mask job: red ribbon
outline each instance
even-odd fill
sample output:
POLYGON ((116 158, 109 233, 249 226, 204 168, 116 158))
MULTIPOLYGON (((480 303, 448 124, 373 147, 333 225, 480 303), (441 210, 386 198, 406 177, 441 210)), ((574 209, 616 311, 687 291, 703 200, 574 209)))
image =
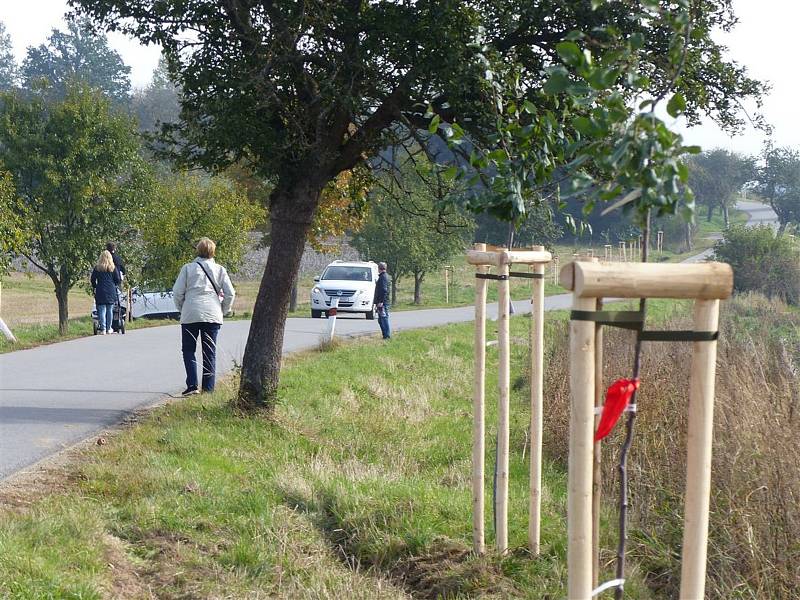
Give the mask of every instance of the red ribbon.
POLYGON ((597 431, 594 438, 595 442, 600 441, 611 432, 627 406, 633 394, 639 387, 640 382, 638 378, 636 379, 620 379, 611 384, 607 390, 605 401, 597 431))

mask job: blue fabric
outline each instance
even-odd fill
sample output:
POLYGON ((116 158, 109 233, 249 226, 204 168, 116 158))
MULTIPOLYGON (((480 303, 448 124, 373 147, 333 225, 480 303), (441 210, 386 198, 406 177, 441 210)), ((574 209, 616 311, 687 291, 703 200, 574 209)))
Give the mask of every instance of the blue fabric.
POLYGON ((99 331, 108 331, 112 329, 113 319, 113 304, 96 304, 99 327, 99 331))
POLYGON ((215 383, 216 341, 221 324, 200 322, 181 325, 182 337, 182 351, 186 375, 186 387, 196 389, 198 385, 196 353, 197 341, 200 337, 202 348, 202 390, 207 391, 214 391, 215 383))
POLYGON ((378 322, 384 339, 388 339, 391 337, 391 333, 389 321, 389 305, 384 303, 383 307, 377 310, 378 318, 378 322))
POLYGON ((90 280, 92 288, 94 292, 95 301, 98 306, 102 304, 115 304, 118 300, 117 286, 121 281, 117 271, 107 272, 103 272, 93 269, 90 280))

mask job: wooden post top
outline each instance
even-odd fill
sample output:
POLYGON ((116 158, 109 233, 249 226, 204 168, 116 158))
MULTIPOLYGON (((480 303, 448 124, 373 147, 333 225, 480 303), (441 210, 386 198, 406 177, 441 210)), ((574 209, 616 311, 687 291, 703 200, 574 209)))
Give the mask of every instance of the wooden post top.
POLYGON ((467 252, 467 263, 474 265, 489 265, 499 267, 504 265, 519 264, 540 264, 549 263, 552 259, 551 253, 545 250, 543 246, 535 246, 530 249, 515 249, 509 250, 503 247, 486 246, 485 249, 481 248, 482 244, 475 244, 476 248, 467 252))
POLYGON ((574 292, 577 297, 707 299, 725 299, 731 296, 733 285, 733 273, 729 264, 715 262, 666 264, 662 263, 621 263, 577 261, 566 264, 560 271, 560 282, 563 287, 574 292))

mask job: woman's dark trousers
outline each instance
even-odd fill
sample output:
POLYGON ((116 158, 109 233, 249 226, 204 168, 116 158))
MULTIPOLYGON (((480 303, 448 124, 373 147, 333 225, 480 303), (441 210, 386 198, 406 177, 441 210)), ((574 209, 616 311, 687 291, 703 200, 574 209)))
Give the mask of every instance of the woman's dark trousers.
POLYGON ((186 382, 187 388, 197 389, 198 384, 197 371, 196 350, 198 337, 200 338, 202 347, 202 390, 209 392, 214 390, 215 382, 216 341, 221 324, 200 322, 202 323, 181 324, 182 336, 182 351, 186 374, 186 382))

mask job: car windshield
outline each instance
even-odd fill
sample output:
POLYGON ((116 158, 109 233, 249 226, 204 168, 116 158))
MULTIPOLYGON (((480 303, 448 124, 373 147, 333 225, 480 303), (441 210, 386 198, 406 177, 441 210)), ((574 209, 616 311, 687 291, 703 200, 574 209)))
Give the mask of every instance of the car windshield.
POLYGON ((324 272, 321 278, 323 280, 336 280, 359 281, 371 281, 371 269, 367 267, 341 266, 329 266, 324 272))

